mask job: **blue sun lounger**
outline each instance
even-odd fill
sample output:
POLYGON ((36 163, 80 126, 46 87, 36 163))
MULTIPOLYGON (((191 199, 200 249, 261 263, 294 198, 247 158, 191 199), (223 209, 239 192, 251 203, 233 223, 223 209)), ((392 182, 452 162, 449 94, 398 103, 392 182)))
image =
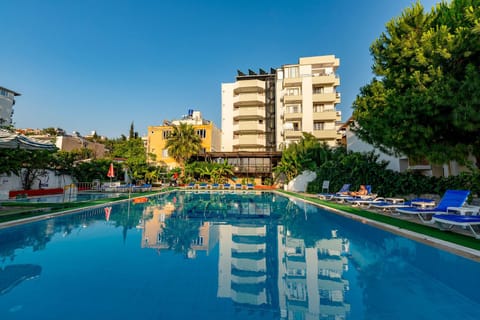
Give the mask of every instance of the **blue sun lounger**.
POLYGON ((447 190, 440 201, 436 207, 430 208, 409 207, 399 208, 396 209, 397 212, 404 214, 417 216, 422 222, 427 223, 435 223, 430 218, 436 214, 448 214, 448 207, 462 207, 465 203, 467 199, 470 192, 469 190, 447 190))
POLYGON ((384 211, 394 211, 398 208, 414 207, 416 203, 431 203, 431 206, 435 206, 435 200, 427 198, 415 198, 408 201, 406 201, 395 199, 395 201, 391 200, 388 199, 390 198, 386 198, 385 201, 377 202, 369 204, 369 208, 373 208, 378 209, 384 211))
MULTIPOLYGON (((338 192, 334 193, 321 193, 316 195, 321 199, 329 200, 336 196, 340 196, 344 194, 343 193, 349 192, 350 184, 344 184, 338 192)), ((346 194, 345 196, 347 196, 346 194)))
POLYGON ((480 233, 474 229, 480 225, 480 216, 463 215, 453 214, 436 214, 432 216, 432 221, 438 225, 440 229, 445 230, 451 230, 453 227, 458 226, 468 228, 476 239, 480 239, 480 233))

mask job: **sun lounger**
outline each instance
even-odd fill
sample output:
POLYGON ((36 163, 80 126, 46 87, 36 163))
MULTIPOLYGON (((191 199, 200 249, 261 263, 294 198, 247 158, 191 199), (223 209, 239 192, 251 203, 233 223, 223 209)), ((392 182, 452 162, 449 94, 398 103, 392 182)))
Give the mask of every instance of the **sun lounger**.
POLYGON ((371 203, 368 208, 373 208, 378 209, 384 211, 394 211, 398 208, 413 207, 416 205, 414 204, 423 203, 431 203, 432 206, 435 206, 435 200, 431 199, 423 198, 414 198, 414 199, 407 201, 402 200, 404 199, 390 198, 386 198, 384 202, 371 203))
POLYGON ((373 199, 367 199, 359 197, 358 198, 354 198, 348 199, 346 201, 351 204, 355 206, 369 206, 378 203, 382 203, 386 202, 386 199, 382 197, 377 197, 373 199))
POLYGON ((473 216, 469 215, 447 214, 436 214, 432 216, 432 221, 438 225, 440 229, 445 230, 451 230, 453 227, 458 226, 465 228, 468 228, 476 239, 480 239, 480 234, 478 230, 474 230, 480 226, 480 216, 475 215, 473 216))
MULTIPOLYGON (((318 197, 321 199, 329 200, 336 196, 341 196, 348 192, 350 187, 350 184, 344 184, 340 190, 338 192, 334 193, 321 193, 317 194, 317 198, 318 197)), ((347 197, 349 196, 345 194, 346 198, 347 197)))
POLYGON ((367 194, 365 195, 353 195, 355 196, 349 195, 345 195, 335 196, 334 195, 333 200, 337 200, 339 202, 343 202, 343 203, 347 202, 351 202, 368 201, 373 201, 377 196, 377 194, 373 194, 371 191, 372 189, 370 185, 366 185, 365 187, 367 190, 367 194))
POLYGON ((193 189, 195 187, 195 183, 193 182, 189 183, 186 187, 188 189, 193 189))
MULTIPOLYGON (((471 191, 465 190, 447 190, 440 201, 437 206, 430 208, 421 208, 414 206, 410 207, 398 208, 395 210, 400 213, 410 215, 417 216, 422 222, 427 223, 435 223, 430 218, 436 214, 448 214, 448 207, 462 207, 465 203, 471 191)), ((420 202, 416 202, 417 204, 420 202)))

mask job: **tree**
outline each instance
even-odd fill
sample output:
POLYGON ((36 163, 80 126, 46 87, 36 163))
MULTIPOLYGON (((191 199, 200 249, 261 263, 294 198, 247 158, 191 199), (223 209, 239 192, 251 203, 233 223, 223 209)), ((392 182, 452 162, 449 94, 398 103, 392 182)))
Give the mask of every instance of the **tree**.
POLYGON ((386 24, 386 31, 371 45, 370 50, 374 60, 373 71, 377 77, 361 89, 353 105, 354 110, 353 115, 358 125, 354 130, 362 140, 372 144, 388 154, 404 154, 413 159, 425 158, 434 163, 440 164, 452 160, 467 164, 469 155, 480 157, 480 0, 453 0, 439 4, 430 13, 425 13, 419 2, 407 9, 398 17, 393 19, 386 24))
POLYGON ((185 164, 188 159, 192 156, 198 153, 201 149, 201 138, 197 135, 193 126, 189 124, 185 123, 181 123, 173 128, 172 134, 168 138, 166 145, 169 155, 174 158, 179 165, 181 169, 181 175, 184 176, 185 174, 185 164))

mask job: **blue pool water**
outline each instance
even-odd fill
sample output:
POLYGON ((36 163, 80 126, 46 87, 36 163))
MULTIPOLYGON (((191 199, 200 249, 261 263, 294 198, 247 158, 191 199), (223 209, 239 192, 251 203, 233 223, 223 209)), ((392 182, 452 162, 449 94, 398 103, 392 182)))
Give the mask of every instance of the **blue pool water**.
POLYGON ((151 197, 149 202, 140 204, 127 203, 117 204, 106 210, 102 208, 31 223, 0 229, 0 319, 300 319, 478 319, 480 307, 480 263, 466 259, 340 216, 307 204, 270 193, 218 193, 178 192, 151 197))

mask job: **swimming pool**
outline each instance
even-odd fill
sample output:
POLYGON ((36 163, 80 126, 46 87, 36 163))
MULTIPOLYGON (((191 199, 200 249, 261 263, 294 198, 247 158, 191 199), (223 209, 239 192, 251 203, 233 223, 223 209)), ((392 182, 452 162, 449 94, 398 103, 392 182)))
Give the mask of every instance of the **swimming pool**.
POLYGON ((480 263, 466 259, 343 217, 308 204, 271 193, 243 193, 176 192, 152 197, 143 204, 123 203, 114 205, 110 209, 100 208, 41 221, 0 229, 0 319, 6 319, 140 319, 404 319, 477 319, 480 308, 480 263))
POLYGON ((59 203, 68 202, 87 201, 100 199, 107 198, 115 198, 119 197, 122 193, 99 193, 83 192, 78 193, 70 193, 50 195, 33 197, 24 198, 20 198, 9 201, 11 202, 15 202, 44 203, 59 203))

